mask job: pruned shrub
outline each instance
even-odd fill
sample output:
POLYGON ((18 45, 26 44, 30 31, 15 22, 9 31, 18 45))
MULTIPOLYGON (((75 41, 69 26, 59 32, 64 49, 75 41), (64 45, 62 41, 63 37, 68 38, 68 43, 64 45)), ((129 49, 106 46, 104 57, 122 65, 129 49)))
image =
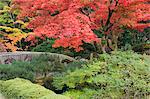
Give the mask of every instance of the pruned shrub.
POLYGON ((39 85, 31 83, 30 81, 18 78, 14 79, 5 81, 0 81, 0 92, 9 99, 69 99, 71 98, 62 95, 58 95, 54 93, 54 92, 43 87, 39 85))

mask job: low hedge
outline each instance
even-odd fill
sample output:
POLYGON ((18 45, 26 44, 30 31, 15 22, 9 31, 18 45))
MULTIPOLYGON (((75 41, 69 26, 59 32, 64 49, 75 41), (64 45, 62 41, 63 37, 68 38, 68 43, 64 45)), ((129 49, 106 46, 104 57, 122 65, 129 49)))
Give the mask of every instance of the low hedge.
POLYGON ((9 99, 69 99, 71 98, 62 95, 58 95, 54 93, 54 92, 43 87, 39 85, 31 83, 30 81, 23 79, 19 78, 15 78, 15 79, 4 81, 0 81, 0 93, 1 93, 9 99))

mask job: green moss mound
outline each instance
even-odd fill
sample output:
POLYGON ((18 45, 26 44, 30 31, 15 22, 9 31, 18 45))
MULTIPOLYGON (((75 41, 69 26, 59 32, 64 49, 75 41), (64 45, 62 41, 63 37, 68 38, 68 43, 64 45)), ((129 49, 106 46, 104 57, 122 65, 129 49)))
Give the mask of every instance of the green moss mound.
POLYGON ((0 81, 0 92, 9 99, 69 99, 71 98, 62 95, 58 95, 54 93, 54 92, 43 87, 39 85, 31 83, 30 81, 24 79, 16 78, 15 79, 4 81, 0 81))

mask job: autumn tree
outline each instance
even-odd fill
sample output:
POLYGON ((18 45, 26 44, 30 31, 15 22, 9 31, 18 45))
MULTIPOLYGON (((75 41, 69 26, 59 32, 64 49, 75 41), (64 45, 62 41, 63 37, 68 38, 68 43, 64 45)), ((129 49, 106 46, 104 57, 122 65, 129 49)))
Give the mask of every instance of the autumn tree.
POLYGON ((27 37, 28 34, 24 31, 22 31, 26 29, 27 30, 26 28, 27 22, 22 22, 24 21, 18 20, 16 19, 17 13, 17 11, 13 11, 12 13, 11 7, 8 6, 10 5, 5 5, 1 11, 0 9, 0 50, 3 51, 11 51, 22 50, 21 46, 21 40, 27 37), (19 47, 20 45, 21 47, 19 47))
POLYGON ((149 0, 13 0, 12 7, 15 8, 19 8, 20 10, 20 14, 17 18, 29 17, 31 20, 28 26, 28 28, 33 29, 34 33, 31 34, 27 39, 33 43, 37 42, 35 37, 39 37, 42 39, 48 38, 52 38, 55 39, 55 43, 54 43, 53 47, 59 47, 61 46, 65 48, 73 48, 77 51, 83 50, 82 46, 84 42, 89 43, 93 43, 95 42, 100 45, 103 50, 104 53, 106 44, 102 44, 102 40, 108 40, 108 41, 110 45, 112 40, 113 41, 117 43, 117 38, 122 31, 122 27, 126 27, 136 29, 140 31, 144 29, 146 27, 150 26, 150 23, 143 23, 140 21, 145 21, 150 19, 150 5, 148 4, 149 0), (100 40, 98 35, 94 34, 93 30, 96 30, 104 35, 100 40))

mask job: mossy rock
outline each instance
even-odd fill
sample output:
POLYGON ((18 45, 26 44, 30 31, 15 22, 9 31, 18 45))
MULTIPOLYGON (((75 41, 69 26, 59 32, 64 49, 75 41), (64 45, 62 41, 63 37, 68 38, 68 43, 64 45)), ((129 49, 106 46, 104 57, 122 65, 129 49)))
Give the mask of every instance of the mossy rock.
POLYGON ((47 56, 48 58, 54 61, 55 60, 62 62, 67 62, 65 61, 70 62, 78 61, 73 58, 69 56, 61 54, 53 53, 39 52, 29 52, 19 51, 17 52, 8 52, 0 53, 0 59, 1 63, 0 64, 10 64, 15 61, 30 61, 35 57, 47 56))

